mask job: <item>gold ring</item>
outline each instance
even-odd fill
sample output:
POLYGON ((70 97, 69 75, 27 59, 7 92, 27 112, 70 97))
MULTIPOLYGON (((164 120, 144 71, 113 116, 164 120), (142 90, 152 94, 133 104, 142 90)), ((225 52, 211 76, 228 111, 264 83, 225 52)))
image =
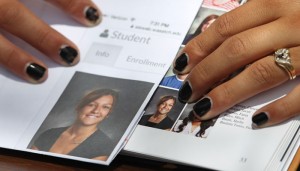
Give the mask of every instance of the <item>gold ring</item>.
POLYGON ((288 74, 289 75, 289 79, 292 80, 296 78, 296 73, 295 69, 292 64, 292 62, 290 56, 289 50, 285 48, 281 49, 277 49, 279 50, 275 51, 274 56, 275 61, 277 65, 284 69, 288 74))

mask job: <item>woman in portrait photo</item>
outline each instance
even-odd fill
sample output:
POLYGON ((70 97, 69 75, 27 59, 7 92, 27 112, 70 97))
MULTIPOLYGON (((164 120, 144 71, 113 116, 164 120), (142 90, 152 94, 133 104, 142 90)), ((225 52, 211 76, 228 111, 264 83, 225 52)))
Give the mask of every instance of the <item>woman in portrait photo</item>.
POLYGON ((176 97, 168 95, 160 98, 160 99, 156 106, 156 112, 153 114, 147 114, 142 117, 139 123, 141 125, 161 129, 170 130, 172 126, 174 121, 168 116, 169 112, 171 111, 174 106, 176 102, 176 97))
POLYGON ((183 134, 187 134, 202 138, 206 138, 212 126, 214 125, 215 119, 205 120, 207 121, 201 121, 195 117, 195 116, 192 110, 188 115, 187 117, 186 117, 182 120, 178 120, 176 124, 173 129, 173 132, 181 133, 183 134))
POLYGON ((193 38, 195 37, 206 30, 219 16, 214 14, 210 14, 212 15, 209 15, 204 19, 196 30, 193 34, 188 34, 185 38, 182 44, 184 44, 184 45, 193 38))
POLYGON ((109 89, 98 89, 91 92, 84 96, 78 104, 76 109, 77 115, 75 122, 71 125, 67 127, 53 128, 46 131, 39 136, 35 141, 31 149, 45 151, 49 152, 81 157, 98 160, 106 161, 108 157, 114 148, 113 144, 111 140, 104 132, 99 129, 98 125, 107 118, 115 105, 118 95, 116 91, 109 89))

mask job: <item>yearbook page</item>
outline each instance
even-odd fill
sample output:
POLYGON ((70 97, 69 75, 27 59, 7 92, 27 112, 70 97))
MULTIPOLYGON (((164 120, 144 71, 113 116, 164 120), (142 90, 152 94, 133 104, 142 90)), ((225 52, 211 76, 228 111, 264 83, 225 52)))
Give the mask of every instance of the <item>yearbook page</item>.
MULTIPOLYGON (((156 160, 161 160, 199 167, 210 168, 208 169, 237 171, 244 170, 268 170, 272 171, 277 170, 286 170, 299 147, 300 135, 300 117, 272 127, 261 129, 252 129, 252 115, 256 110, 269 103, 283 96, 300 83, 300 79, 293 80, 280 87, 274 89, 263 93, 235 106, 221 114, 220 116, 207 121, 200 121, 194 118, 192 111, 193 104, 182 104, 177 99, 178 91, 183 81, 187 75, 175 75, 170 68, 144 110, 144 113, 136 128, 128 142, 124 148, 123 153, 156 160), (167 114, 163 120, 157 120, 154 116, 159 113, 167 114)), ((212 0, 204 0, 202 5, 188 33, 183 42, 181 47, 184 47, 188 41, 205 30, 213 21, 228 10, 213 5, 212 0)))
POLYGON ((39 85, 34 85, 24 82, 0 67, 0 132, 1 137, 0 147, 5 148, 19 150, 100 164, 108 165, 123 147, 130 133, 137 123, 147 103, 172 62, 201 4, 201 1, 187 0, 97 0, 93 1, 102 9, 103 19, 101 25, 91 28, 83 27, 61 11, 42 1, 22 0, 24 4, 30 8, 47 23, 77 44, 81 53, 81 62, 73 67, 65 68, 55 63, 19 39, 2 30, 1 32, 13 42, 33 55, 45 61, 49 69, 49 77, 46 82, 39 85), (65 138, 69 133, 92 125, 95 129, 90 135, 75 136, 66 143, 65 138))
POLYGON ((235 106, 220 115, 220 116, 207 121, 201 121, 193 120, 193 113, 191 113, 193 104, 183 104, 175 100, 179 90, 170 87, 160 86, 145 109, 144 114, 134 132, 123 150, 124 154, 138 156, 151 159, 171 161, 182 164, 212 169, 221 170, 282 170, 290 161, 299 147, 300 131, 300 117, 272 127, 261 129, 252 129, 252 114, 258 109, 274 100, 283 96, 295 86, 300 84, 300 79, 296 79, 282 87, 261 94, 235 106), (156 111, 168 112, 167 118, 157 124, 150 124, 149 119, 156 111))

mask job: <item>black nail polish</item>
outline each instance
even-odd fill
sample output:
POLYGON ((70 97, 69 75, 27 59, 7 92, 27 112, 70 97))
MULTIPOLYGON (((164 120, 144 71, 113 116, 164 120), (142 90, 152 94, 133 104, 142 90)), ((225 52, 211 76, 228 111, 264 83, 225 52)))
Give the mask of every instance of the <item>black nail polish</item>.
POLYGON ((204 116, 211 108, 211 100, 208 98, 204 98, 202 99, 196 103, 193 107, 194 112, 200 117, 204 116))
POLYGON ((99 15, 98 10, 92 7, 90 7, 86 10, 85 15, 85 17, 90 21, 94 23, 96 23, 99 19, 100 16, 99 15))
POLYGON ((180 89, 178 95, 178 100, 182 103, 186 103, 189 99, 192 94, 192 90, 189 84, 189 82, 185 82, 180 89))
POLYGON ((32 63, 28 65, 26 69, 26 73, 33 79, 37 81, 38 80, 42 78, 46 70, 45 68, 35 63, 32 63))
POLYGON ((268 121, 268 117, 266 113, 264 112, 262 112, 252 117, 252 122, 258 126, 259 126, 267 122, 268 121))
POLYGON ((186 54, 187 53, 184 53, 182 54, 176 59, 174 69, 180 72, 183 71, 186 66, 187 66, 188 62, 188 58, 186 54))
POLYGON ((59 54, 62 58, 67 64, 72 64, 74 60, 77 56, 78 54, 77 50, 76 50, 73 48, 69 46, 65 46, 67 47, 64 47, 61 49, 59 54))

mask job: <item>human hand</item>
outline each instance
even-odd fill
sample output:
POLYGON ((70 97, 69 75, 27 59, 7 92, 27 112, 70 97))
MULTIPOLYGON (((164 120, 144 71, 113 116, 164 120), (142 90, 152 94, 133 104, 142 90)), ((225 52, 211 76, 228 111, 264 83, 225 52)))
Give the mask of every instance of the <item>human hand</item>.
MULTIPOLYGON (((79 56, 78 49, 75 44, 43 22, 21 3, 17 0, 0 0, 0 28, 22 39, 58 63, 65 66, 71 66, 77 64, 79 61, 79 56)), ((40 83, 46 80, 48 75, 47 66, 41 61, 32 56, 13 44, 2 35, 0 35, 0 64, 18 76, 27 81, 33 83, 40 83)), ((101 12, 91 0, 45 0, 48 2, 61 9, 79 22, 87 26, 93 26, 99 24, 101 20, 101 12)))
MULTIPOLYGON (((182 54, 177 57, 174 62, 174 72, 181 74, 189 73, 189 75, 179 92, 179 100, 183 102, 194 102, 198 101, 193 108, 194 113, 199 119, 204 120, 215 117, 236 104, 264 91, 280 85, 300 73, 300 2, 297 0, 252 0, 234 10, 227 13, 220 17, 204 32, 190 41, 185 47, 182 54), (289 48, 293 68, 289 76, 287 71, 274 62, 274 52, 281 48, 289 48), (229 80, 224 81, 224 79, 242 68, 245 69, 234 77, 229 80)), ((280 123, 293 117, 299 115, 300 111, 299 98, 300 100, 300 84, 285 96, 263 107, 254 113, 252 120, 254 128, 264 127, 280 123)))

